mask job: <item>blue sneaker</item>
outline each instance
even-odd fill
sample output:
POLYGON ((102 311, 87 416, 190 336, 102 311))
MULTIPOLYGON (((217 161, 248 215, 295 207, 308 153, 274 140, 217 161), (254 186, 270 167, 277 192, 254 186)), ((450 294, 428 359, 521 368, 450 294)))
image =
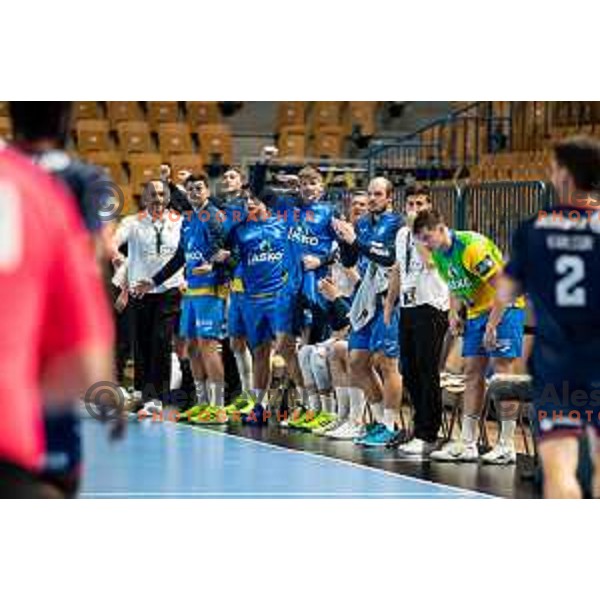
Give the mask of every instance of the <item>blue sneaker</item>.
POLYGON ((368 447, 386 447, 389 442, 395 438, 395 432, 391 431, 384 425, 380 423, 376 423, 367 431, 366 435, 361 438, 358 443, 363 446, 368 447))
POLYGON ((268 414, 265 410, 262 404, 256 404, 253 408, 251 412, 247 414, 242 414, 242 422, 246 425, 261 427, 268 425, 268 414))
POLYGON ((363 445, 363 441, 371 436, 372 436, 373 432, 382 426, 380 423, 374 422, 375 423, 370 423, 365 426, 361 426, 362 433, 360 433, 357 437, 353 439, 353 443, 357 445, 363 445))

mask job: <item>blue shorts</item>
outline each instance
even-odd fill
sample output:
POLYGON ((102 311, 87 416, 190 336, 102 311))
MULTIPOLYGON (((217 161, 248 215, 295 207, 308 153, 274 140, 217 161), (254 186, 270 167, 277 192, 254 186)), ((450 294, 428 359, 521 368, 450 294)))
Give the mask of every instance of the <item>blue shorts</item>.
POLYGON ((400 356, 399 333, 399 314, 398 310, 394 310, 390 324, 386 327, 383 317, 383 307, 379 306, 372 320, 358 331, 351 331, 349 338, 349 350, 366 350, 372 353, 381 353, 389 358, 397 358, 400 356))
POLYGON ((497 328, 497 349, 488 352, 483 345, 486 326, 489 316, 489 312, 466 320, 463 339, 463 357, 483 356, 493 358, 517 358, 522 356, 525 316, 524 308, 508 308, 497 328))
POLYGON ((184 339, 213 339, 220 340, 225 337, 225 300, 219 297, 206 295, 208 296, 184 296, 181 305, 181 311, 179 336, 184 339))
POLYGON ((280 292, 267 297, 253 298, 247 295, 244 300, 244 321, 249 346, 253 349, 264 343, 275 339, 278 334, 294 335, 294 309, 292 297, 288 293, 280 292))
POLYGON ((246 331, 244 319, 244 294, 237 292, 232 292, 229 297, 229 303, 227 319, 227 333, 229 338, 246 338, 246 331))

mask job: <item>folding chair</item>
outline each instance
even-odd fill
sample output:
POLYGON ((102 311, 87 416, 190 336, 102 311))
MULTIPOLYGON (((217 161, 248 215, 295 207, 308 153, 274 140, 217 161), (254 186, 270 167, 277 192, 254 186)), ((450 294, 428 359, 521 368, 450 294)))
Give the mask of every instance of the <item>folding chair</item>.
POLYGON ((283 101, 278 103, 277 128, 281 133, 282 128, 297 126, 304 127, 306 119, 306 103, 298 101, 283 101))
POLYGON ((199 128, 198 132, 200 141, 200 152, 204 165, 212 163, 217 158, 223 164, 228 165, 232 163, 233 152, 231 134, 227 126, 219 125, 206 125, 199 128))
POLYGON ((0 119, 0 139, 5 139, 3 140, 11 141, 13 137, 12 132, 12 127, 11 122, 9 117, 5 117, 1 116, 0 119))
POLYGON ((73 117, 74 121, 77 121, 87 119, 98 119, 100 115, 99 107, 97 102, 93 101, 75 101, 72 103, 73 107, 73 117))
POLYGON ((315 134, 313 145, 313 153, 316 157, 323 158, 339 158, 342 153, 343 132, 341 126, 323 126, 315 134))
POLYGON ((162 155, 154 153, 146 154, 132 154, 128 159, 130 174, 130 184, 133 195, 141 193, 143 187, 149 180, 160 178, 160 166, 162 162, 162 155))
POLYGON ((282 158, 296 158, 300 159, 304 158, 306 151, 306 146, 305 127, 302 125, 298 125, 294 126, 288 126, 284 127, 280 130, 278 144, 279 151, 282 158))
POLYGON ((120 154, 118 152, 110 151, 100 151, 96 152, 92 152, 84 155, 84 159, 90 163, 98 166, 104 169, 111 177, 112 181, 120 185, 124 182, 124 177, 122 163, 120 154))

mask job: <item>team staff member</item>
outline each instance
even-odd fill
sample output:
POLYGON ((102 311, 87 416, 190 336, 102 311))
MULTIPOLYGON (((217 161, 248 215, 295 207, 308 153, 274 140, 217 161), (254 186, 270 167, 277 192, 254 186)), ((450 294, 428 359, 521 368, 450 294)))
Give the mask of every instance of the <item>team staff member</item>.
MULTIPOLYGON (((441 213, 435 210, 421 212, 416 218, 413 227, 414 235, 431 253, 431 257, 441 277, 448 285, 451 294, 450 328, 456 336, 464 326, 458 315, 462 304, 466 304, 467 314, 464 330, 463 355, 465 359, 465 374, 464 413, 460 440, 447 443, 442 449, 431 452, 431 458, 438 461, 472 462, 480 459, 477 444, 477 427, 480 421, 483 406, 485 386, 485 376, 490 359, 496 374, 512 374, 523 349, 524 313, 524 301, 521 297, 505 312, 497 330, 498 336, 493 349, 486 348, 484 338, 498 283, 504 265, 501 252, 491 240, 478 233, 467 231, 455 231, 448 228, 441 213)), ((514 435, 516 425, 515 410, 505 410, 505 415, 511 415, 501 422, 499 441, 491 451, 481 457, 482 461, 491 464, 510 464, 516 462, 514 435)))
POLYGON ((442 280, 430 258, 427 251, 417 245, 412 230, 412 223, 420 212, 431 209, 431 200, 428 187, 420 185, 407 189, 405 207, 407 224, 399 230, 396 239, 396 262, 390 274, 389 290, 385 307, 385 322, 389 323, 396 303, 399 298, 401 323, 400 327, 402 374, 414 407, 414 438, 399 448, 408 455, 427 455, 434 449, 442 418, 442 400, 440 384, 439 366, 444 338, 448 327, 449 292, 447 286, 442 280))
MULTIPOLYGON (((180 287, 183 282, 182 273, 177 273, 142 297, 132 294, 130 306, 133 320, 134 370, 135 389, 141 391, 144 408, 147 412, 160 412, 170 387, 172 361, 171 357, 174 329, 180 302, 180 287)), ((124 220, 115 235, 117 247, 128 244, 127 279, 131 288, 139 281, 147 279, 165 265, 174 256, 179 244, 182 220, 179 214, 166 208, 169 201, 168 188, 161 180, 153 180, 145 186, 143 196, 145 212, 132 219, 124 220)))
POLYGON ((3 367, 0 374, 0 498, 39 498, 60 496, 61 492, 42 481, 41 475, 46 455, 46 440, 43 423, 45 408, 62 410, 65 405, 72 405, 80 392, 97 382, 111 380, 113 335, 110 312, 89 236, 75 207, 75 202, 59 184, 24 157, 8 149, 0 149, 0 363, 3 367))

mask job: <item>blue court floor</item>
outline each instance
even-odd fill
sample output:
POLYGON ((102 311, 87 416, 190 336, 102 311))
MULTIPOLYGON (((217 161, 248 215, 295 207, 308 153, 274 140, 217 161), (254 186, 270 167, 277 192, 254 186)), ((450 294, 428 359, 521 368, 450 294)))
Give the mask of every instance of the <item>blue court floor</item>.
POLYGON ((417 479, 333 458, 285 448, 228 434, 218 430, 173 423, 131 422, 125 440, 110 443, 103 425, 91 419, 84 419, 83 427, 85 466, 82 498, 381 498, 485 498, 483 494, 417 479))

